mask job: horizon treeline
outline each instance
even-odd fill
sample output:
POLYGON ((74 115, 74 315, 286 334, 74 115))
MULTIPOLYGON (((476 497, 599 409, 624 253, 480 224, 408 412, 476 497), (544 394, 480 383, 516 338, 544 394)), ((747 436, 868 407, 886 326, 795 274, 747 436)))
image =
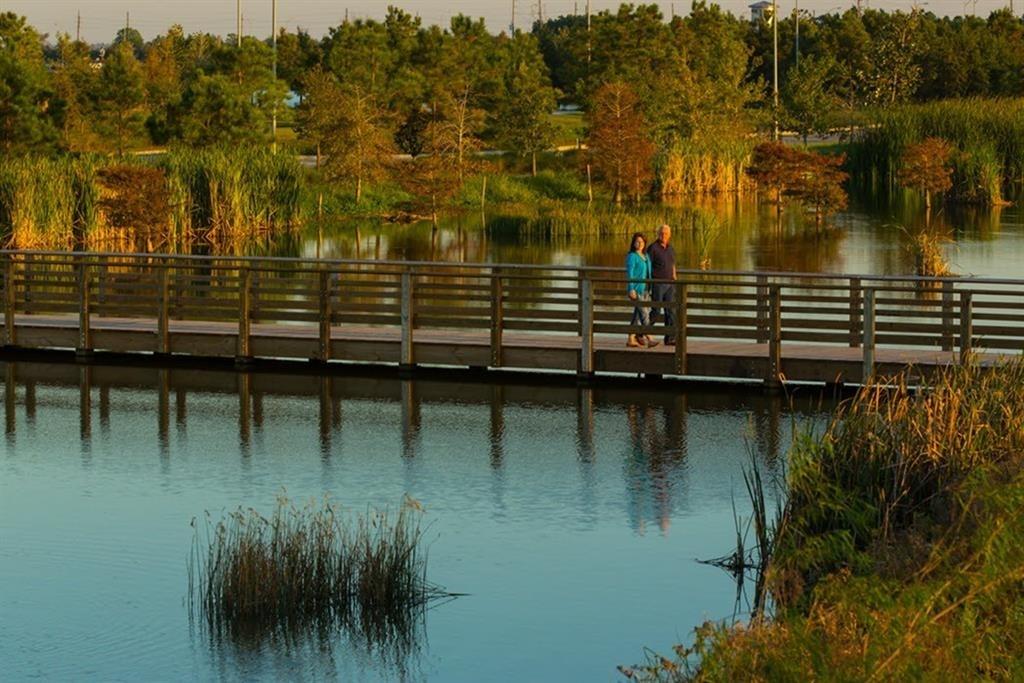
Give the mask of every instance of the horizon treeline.
MULTIPOLYGON (((302 30, 279 32, 276 79, 270 40, 184 33, 179 25, 146 42, 135 29, 121 29, 104 52, 62 34, 49 44, 45 36, 12 12, 0 14, 0 150, 7 152, 121 152, 144 145, 269 143, 271 115, 291 126, 298 110, 283 103, 303 101, 320 76, 371 98, 387 117, 398 150, 414 154, 422 147, 427 112, 436 120, 445 101, 462 105, 461 115, 450 105, 442 118, 463 115, 468 132, 488 145, 533 154, 552 145, 553 131, 544 117, 559 102, 590 108, 599 89, 610 82, 626 82, 635 92, 653 140, 662 151, 730 141, 771 125, 772 30, 769 23, 736 16, 699 1, 687 15, 666 19, 655 5, 629 5, 595 14, 588 33, 585 17, 572 15, 535 23, 530 32, 490 34, 482 20, 457 15, 447 28, 426 25, 407 12, 391 6, 383 20, 343 21, 319 41, 302 30)), ((987 17, 938 17, 927 12, 850 11, 800 19, 797 54, 794 15, 779 17, 781 124, 806 136, 839 125, 842 112, 909 102, 959 97, 1010 97, 1024 95, 1024 20, 1000 9, 987 17)))

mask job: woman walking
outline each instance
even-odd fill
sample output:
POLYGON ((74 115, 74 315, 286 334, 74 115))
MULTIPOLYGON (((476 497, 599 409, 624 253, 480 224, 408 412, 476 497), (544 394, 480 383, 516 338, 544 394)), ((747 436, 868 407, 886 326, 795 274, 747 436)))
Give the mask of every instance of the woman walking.
MULTIPOLYGON (((640 325, 645 327, 649 325, 648 302, 650 298, 647 281, 651 278, 651 263, 645 252, 646 244, 645 237, 640 233, 635 233, 631 239, 630 250, 626 257, 627 287, 628 298, 635 304, 630 325, 640 325)), ((646 346, 652 348, 658 345, 658 341, 652 339, 645 334, 632 334, 628 335, 627 346, 632 347, 646 346)))

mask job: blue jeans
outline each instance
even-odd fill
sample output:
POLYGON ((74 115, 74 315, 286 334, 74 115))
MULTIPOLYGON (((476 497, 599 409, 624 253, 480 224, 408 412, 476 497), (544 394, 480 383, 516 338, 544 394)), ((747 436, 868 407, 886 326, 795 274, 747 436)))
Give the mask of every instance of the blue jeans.
POLYGON ((650 296, 646 293, 640 294, 635 301, 635 305, 630 323, 632 325, 648 326, 650 322, 648 311, 650 296))
MULTIPOLYGON (((652 301, 655 307, 652 310, 652 314, 656 315, 659 309, 657 303, 670 304, 659 308, 664 312, 665 327, 672 327, 674 324, 674 307, 671 305, 674 300, 675 286, 671 284, 654 284, 652 288, 652 301)), ((671 335, 665 335, 665 343, 672 341, 671 335)))

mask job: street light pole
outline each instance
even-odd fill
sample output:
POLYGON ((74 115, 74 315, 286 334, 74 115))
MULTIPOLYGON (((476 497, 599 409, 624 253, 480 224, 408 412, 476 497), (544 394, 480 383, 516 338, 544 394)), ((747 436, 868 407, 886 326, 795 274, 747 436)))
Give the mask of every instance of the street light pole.
POLYGON ((773 0, 772 5, 773 47, 773 137, 774 141, 779 141, 779 119, 778 115, 779 103, 778 52, 778 25, 777 0, 773 0))
MULTIPOLYGON (((277 63, 278 59, 277 48, 277 0, 272 0, 272 42, 273 60, 272 73, 275 87, 276 85, 278 67, 277 63)), ((275 98, 272 111, 272 150, 275 154, 277 150, 276 130, 277 132, 277 102, 275 98)))
POLYGON ((800 48, 800 19, 799 0, 795 0, 795 9, 794 13, 795 25, 795 66, 799 68, 800 48))

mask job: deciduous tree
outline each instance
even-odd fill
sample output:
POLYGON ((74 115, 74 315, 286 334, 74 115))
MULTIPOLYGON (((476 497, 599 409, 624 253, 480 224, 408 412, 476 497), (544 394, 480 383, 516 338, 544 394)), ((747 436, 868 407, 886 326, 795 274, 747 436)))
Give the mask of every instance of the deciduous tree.
POLYGON ((637 96, 629 85, 621 81, 613 81, 600 88, 595 95, 592 110, 588 113, 589 131, 588 140, 589 158, 598 175, 611 190, 615 202, 621 201, 624 193, 638 200, 650 182, 653 172, 652 164, 655 151, 637 96))
POLYGON ((901 167, 897 174, 897 179, 902 186, 920 191, 924 195, 926 210, 930 212, 932 205, 932 194, 948 191, 952 186, 952 159, 955 148, 944 139, 932 137, 906 147, 901 157, 901 167))

